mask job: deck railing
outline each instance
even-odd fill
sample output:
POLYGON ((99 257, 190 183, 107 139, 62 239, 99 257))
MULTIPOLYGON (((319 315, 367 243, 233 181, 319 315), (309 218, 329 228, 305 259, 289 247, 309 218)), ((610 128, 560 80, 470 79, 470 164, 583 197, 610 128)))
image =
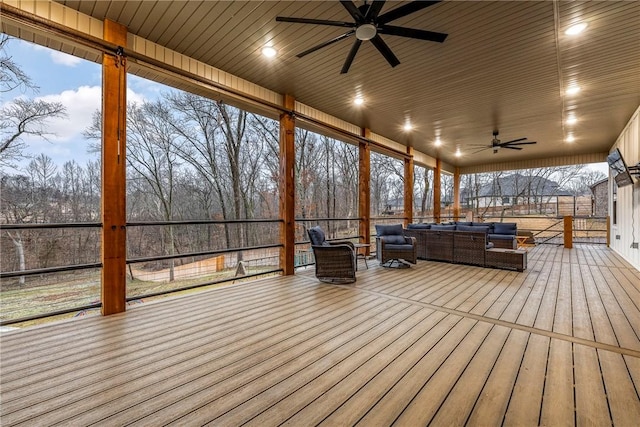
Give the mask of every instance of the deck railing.
MULTIPOLYGON (((279 253, 282 246, 279 240, 279 219, 237 220, 138 221, 127 223, 127 302, 205 286, 219 286, 226 283, 280 272, 279 253)), ((100 223, 0 224, 0 237, 3 247, 0 271, 0 302, 2 309, 0 325, 22 323, 47 317, 86 312, 100 307, 100 279, 102 265, 100 261, 100 223)))

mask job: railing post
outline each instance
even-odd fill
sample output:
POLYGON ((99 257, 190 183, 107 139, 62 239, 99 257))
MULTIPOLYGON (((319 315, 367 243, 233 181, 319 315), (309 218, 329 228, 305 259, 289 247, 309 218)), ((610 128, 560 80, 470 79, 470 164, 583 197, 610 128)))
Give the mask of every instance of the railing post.
POLYGON ((434 222, 439 223, 441 219, 441 161, 438 157, 436 160, 436 166, 434 171, 433 190, 433 212, 434 222))
MULTIPOLYGON (((369 144, 365 141, 360 141, 359 146, 359 178, 358 183, 359 199, 358 207, 360 220, 359 225, 360 242, 368 245, 365 249, 365 256, 370 256, 370 248, 371 241, 370 222, 370 149, 369 144)), ((370 136, 368 128, 362 128, 362 136, 366 138, 370 136)))
POLYGON ((573 217, 571 216, 564 216, 564 247, 570 250, 573 246, 573 239, 572 241, 573 233, 573 217))
MULTIPOLYGON (((293 275, 295 270, 295 179, 294 175, 295 171, 295 117, 289 112, 285 112, 280 115, 280 186, 279 190, 280 204, 280 216, 282 220, 281 226, 280 239, 283 246, 280 252, 280 265, 283 270, 284 275, 293 275)), ((295 99, 289 95, 285 95, 284 100, 284 108, 292 112, 295 108, 295 99)))
MULTIPOLYGON (((101 272, 101 299, 103 316, 126 311, 126 177, 125 173, 126 135, 126 60, 122 52, 103 54, 102 75, 103 79, 102 98, 102 170, 101 189, 102 193, 101 214, 103 226, 101 236, 101 261, 103 266, 101 272)), ((113 21, 104 20, 103 34, 104 40, 125 48, 127 42, 127 28, 113 21)))
POLYGON ((413 222, 413 198, 414 174, 413 147, 407 147, 407 152, 408 156, 404 160, 404 212, 405 220, 404 222, 405 228, 408 224, 413 222))
POLYGON ((453 178, 453 215, 455 221, 459 220, 460 216, 460 169, 456 165, 453 178))

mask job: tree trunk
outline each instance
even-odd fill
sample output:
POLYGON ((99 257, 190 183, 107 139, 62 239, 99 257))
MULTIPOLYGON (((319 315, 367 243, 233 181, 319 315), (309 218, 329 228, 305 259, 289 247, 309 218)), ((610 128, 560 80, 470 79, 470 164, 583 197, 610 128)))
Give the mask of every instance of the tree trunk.
MULTIPOLYGON (((19 271, 26 271, 26 264, 24 252, 24 247, 20 232, 16 232, 14 235, 7 233, 10 238, 14 244, 16 250, 19 263, 19 271)), ((19 276, 19 285, 25 285, 26 280, 24 276, 19 276)))

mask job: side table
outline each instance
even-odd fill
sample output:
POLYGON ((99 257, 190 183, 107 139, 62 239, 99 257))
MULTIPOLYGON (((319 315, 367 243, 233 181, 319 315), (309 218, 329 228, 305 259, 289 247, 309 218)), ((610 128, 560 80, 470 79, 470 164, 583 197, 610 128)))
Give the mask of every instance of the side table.
POLYGON ((354 243, 355 253, 356 251, 356 271, 357 269, 357 261, 358 257, 363 259, 365 263, 365 267, 368 269, 368 267, 366 253, 360 253, 360 249, 370 247, 370 244, 358 243, 354 243))

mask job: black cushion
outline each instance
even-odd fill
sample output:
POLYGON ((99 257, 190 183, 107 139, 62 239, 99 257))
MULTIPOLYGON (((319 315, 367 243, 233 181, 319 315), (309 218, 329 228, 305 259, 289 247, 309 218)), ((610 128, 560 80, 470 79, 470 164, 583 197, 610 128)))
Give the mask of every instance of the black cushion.
POLYGON ((483 226, 475 225, 471 226, 465 225, 456 225, 456 230, 460 231, 477 232, 481 232, 488 233, 489 227, 487 226, 483 226))
POLYGON ((385 247, 386 249, 401 250, 411 250, 413 249, 413 245, 411 244, 386 244, 385 247))
POLYGON ((322 229, 318 226, 314 226, 308 230, 309 237, 312 245, 315 246, 327 246, 330 244, 325 240, 325 235, 322 229))
POLYGON ((419 224, 413 223, 407 225, 407 229, 428 229, 432 226, 430 224, 418 223, 419 224))
POLYGON ((515 236, 514 235, 502 234, 489 234, 488 237, 491 240, 513 240, 515 236))
POLYGON ((456 225, 447 225, 437 224, 431 226, 431 230, 446 231, 451 231, 456 230, 456 225))
POLYGON ((473 225, 471 221, 456 221, 455 223, 456 225, 469 226, 473 225))
POLYGON ((517 224, 515 223, 494 223, 494 229, 493 233, 495 234, 516 235, 517 233, 517 224))
POLYGON ((385 236, 396 235, 403 236, 403 228, 402 224, 384 225, 380 225, 376 224, 375 226, 377 235, 378 237, 385 236))

